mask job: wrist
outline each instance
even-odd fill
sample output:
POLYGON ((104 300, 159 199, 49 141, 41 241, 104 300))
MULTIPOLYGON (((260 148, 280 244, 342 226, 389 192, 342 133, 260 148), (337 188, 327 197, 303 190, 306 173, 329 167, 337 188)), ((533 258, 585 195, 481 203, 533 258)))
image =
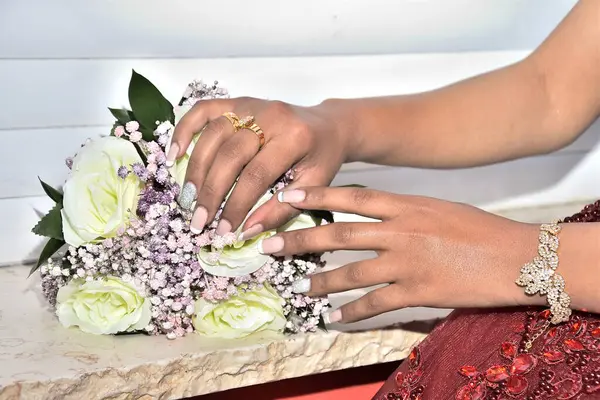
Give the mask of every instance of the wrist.
POLYGON ((507 296, 509 305, 514 306, 542 306, 547 305, 546 297, 538 295, 527 295, 522 287, 518 286, 516 281, 520 274, 521 269, 525 264, 533 261, 538 254, 538 249, 540 225, 527 223, 513 222, 515 224, 513 230, 504 234, 505 237, 503 249, 504 259, 505 289, 507 296))
POLYGON ((335 136, 338 144, 342 149, 344 157, 343 161, 344 163, 365 161, 365 156, 361 150, 364 143, 363 130, 360 123, 361 119, 360 115, 361 111, 361 107, 356 104, 357 100, 343 99, 326 99, 321 103, 314 107, 325 121, 327 121, 328 127, 326 131, 335 136))

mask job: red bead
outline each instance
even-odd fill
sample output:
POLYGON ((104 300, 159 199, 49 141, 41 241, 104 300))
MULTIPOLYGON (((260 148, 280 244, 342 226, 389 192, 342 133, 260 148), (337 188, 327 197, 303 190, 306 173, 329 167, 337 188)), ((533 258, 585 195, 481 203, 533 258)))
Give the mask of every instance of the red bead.
POLYGON ((468 377, 473 377, 477 375, 478 374, 477 369, 473 366, 465 365, 467 366, 462 366, 459 371, 461 375, 468 377))
POLYGON ((579 340, 575 339, 566 339, 565 338, 564 343, 567 349, 573 351, 580 351, 585 350, 585 348, 581 342, 579 340))
POLYGON ((548 320, 550 318, 551 314, 550 308, 545 310, 539 313, 538 318, 545 320, 548 320))
POLYGON ((600 339, 600 326, 596 326, 591 332, 591 336, 596 339, 600 339))
POLYGON ((409 366, 413 369, 415 369, 419 367, 421 358, 420 355, 420 351, 418 347, 414 347, 416 348, 413 348, 408 357, 409 362, 409 366))
POLYGON ((553 350, 548 350, 543 353, 544 359, 548 364, 555 364, 561 362, 565 359, 565 354, 559 351, 553 350))
POLYGON ((511 395, 515 396, 519 395, 523 393, 527 390, 528 386, 528 381, 524 377, 518 376, 512 376, 507 380, 506 389, 511 395))
POLYGON ((508 368, 505 366, 498 365, 490 368, 486 371, 485 375, 487 380, 491 382, 496 383, 506 380, 509 376, 508 368))
POLYGON ((571 325, 570 329, 570 333, 576 336, 580 336, 580 335, 584 334, 587 328, 587 321, 583 320, 575 320, 571 325))
POLYGON ((511 359, 516 355, 517 351, 516 345, 512 343, 508 342, 505 342, 501 344, 500 354, 505 357, 509 359, 511 359))
POLYGON ((395 379, 396 385, 400 387, 404 382, 404 375, 402 372, 398 372, 395 376, 395 379))
POLYGON ((554 328, 549 329, 545 336, 544 345, 546 346, 556 341, 558 333, 558 328, 556 327, 552 327, 554 328))
POLYGON ((525 354, 520 354, 514 359, 510 369, 511 374, 526 374, 536 365, 537 361, 536 357, 527 353, 523 353, 525 354))

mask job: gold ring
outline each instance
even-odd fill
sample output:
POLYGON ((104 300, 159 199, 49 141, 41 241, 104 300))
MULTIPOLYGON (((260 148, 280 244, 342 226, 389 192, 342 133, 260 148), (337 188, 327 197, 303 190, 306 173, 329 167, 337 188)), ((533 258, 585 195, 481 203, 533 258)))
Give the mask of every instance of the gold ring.
POLYGON ((249 116, 241 118, 236 114, 232 112, 227 112, 221 115, 225 116, 234 127, 234 131, 237 132, 242 129, 246 129, 250 130, 255 133, 259 140, 259 150, 264 145, 265 139, 264 133, 260 127, 254 122, 254 116, 249 116))
POLYGON ((265 136, 261 128, 255 123, 251 123, 250 127, 249 125, 244 128, 250 130, 255 133, 259 140, 259 149, 262 148, 265 142, 265 136))
POLYGON ((249 116, 241 118, 236 114, 232 112, 227 112, 221 115, 225 116, 234 127, 234 131, 237 132, 242 129, 244 129, 251 125, 254 121, 254 116, 249 116))

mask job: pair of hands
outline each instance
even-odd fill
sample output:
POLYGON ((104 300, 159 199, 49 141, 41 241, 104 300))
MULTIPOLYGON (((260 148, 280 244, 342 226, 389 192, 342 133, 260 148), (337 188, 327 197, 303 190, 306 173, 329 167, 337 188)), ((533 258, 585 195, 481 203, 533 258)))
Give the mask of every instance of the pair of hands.
POLYGON ((291 106, 284 103, 242 98, 244 99, 200 101, 177 125, 168 158, 172 160, 183 155, 195 134, 204 128, 190 159, 186 180, 199 188, 196 213, 202 209, 202 226, 193 227, 198 218, 192 218, 192 227, 199 230, 214 218, 220 205, 238 176, 238 181, 222 213, 218 233, 223 234, 236 230, 256 202, 279 177, 293 166, 295 173, 295 182, 253 213, 242 227, 244 239, 283 224, 304 209, 337 211, 370 217, 381 222, 336 223, 277 235, 262 242, 262 252, 279 256, 340 250, 369 250, 377 252, 376 258, 350 264, 331 271, 317 274, 295 283, 295 291, 322 295, 378 285, 383 285, 328 315, 331 322, 353 322, 404 307, 421 306, 449 308, 506 306, 527 304, 531 302, 514 283, 520 266, 533 257, 537 241, 537 227, 511 221, 466 205, 413 196, 402 196, 360 188, 326 188, 344 161, 361 157, 351 153, 356 139, 348 136, 359 134, 334 123, 344 118, 331 103, 309 108, 291 106), (231 124, 222 114, 230 110, 241 116, 253 115, 265 133, 265 146, 259 151, 259 143, 253 132, 245 130, 235 133, 231 124))

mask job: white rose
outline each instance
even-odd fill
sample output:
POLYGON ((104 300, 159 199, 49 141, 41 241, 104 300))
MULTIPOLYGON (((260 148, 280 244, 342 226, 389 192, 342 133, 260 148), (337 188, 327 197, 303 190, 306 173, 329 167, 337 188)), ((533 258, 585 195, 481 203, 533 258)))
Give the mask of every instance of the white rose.
POLYGON ((73 279, 67 285, 60 288, 57 295, 57 307, 56 312, 60 322, 65 327, 77 326, 84 332, 94 334, 115 334, 121 332, 142 330, 149 324, 151 317, 151 308, 150 301, 138 293, 134 287, 115 277, 108 277, 103 279, 88 281, 81 279, 73 279))
MULTIPOLYGON (((249 240, 236 241, 233 245, 225 246, 220 252, 219 259, 215 262, 211 261, 211 253, 220 251, 209 246, 201 249, 198 255, 198 259, 202 268, 209 273, 216 276, 232 277, 248 275, 260 269, 269 259, 269 255, 264 255, 259 252, 259 245, 260 241, 274 235, 277 231, 271 230, 263 233, 249 240)), ((271 198, 272 194, 268 191, 255 205, 246 218, 255 210, 271 198)), ((243 222, 234 234, 239 237, 242 232, 243 222)))
MULTIPOLYGON (((318 226, 313 218, 305 214, 301 214, 295 218, 279 229, 266 231, 259 235, 249 240, 236 241, 233 245, 226 246, 221 250, 218 261, 214 262, 210 254, 218 250, 209 246, 200 250, 198 257, 201 267, 207 272, 216 276, 232 277, 248 275, 260 269, 269 259, 269 255, 260 254, 259 247, 260 241, 275 235, 277 232, 290 231, 318 226)), ((246 218, 273 196, 268 191, 255 205, 246 218)), ((238 238, 242 232, 242 227, 245 220, 234 234, 238 238)))
POLYGON ((143 185, 137 177, 131 173, 125 180, 116 175, 119 167, 142 162, 133 144, 126 140, 113 137, 104 137, 90 142, 84 146, 74 159, 71 173, 64 186, 64 194, 62 214, 62 227, 65 241, 70 245, 77 247, 85 243, 92 242, 114 236, 119 228, 127 224, 131 214, 136 211, 138 196, 143 185))
POLYGON ((193 325, 197 332, 206 336, 218 338, 236 339, 245 337, 253 333, 262 331, 283 332, 286 322, 283 311, 284 301, 270 285, 264 284, 251 291, 238 290, 238 294, 226 300, 218 302, 210 302, 203 299, 197 300, 195 304, 195 314, 193 318, 193 325))

